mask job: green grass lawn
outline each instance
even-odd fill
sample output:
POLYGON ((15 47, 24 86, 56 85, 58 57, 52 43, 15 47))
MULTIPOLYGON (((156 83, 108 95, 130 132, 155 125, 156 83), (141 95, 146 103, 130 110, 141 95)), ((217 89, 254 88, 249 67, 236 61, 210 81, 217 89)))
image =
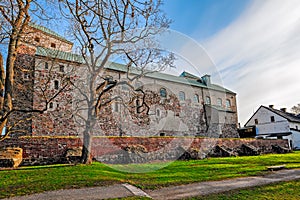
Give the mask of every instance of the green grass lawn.
MULTIPOLYGON (((79 165, 73 166, 57 165, 33 167, 22 167, 17 170, 12 170, 0 171, 0 198, 35 193, 50 190, 55 190, 65 188, 76 188, 90 186, 101 186, 116 183, 122 183, 127 182, 143 189, 154 189, 171 185, 176 185, 202 181, 218 180, 237 177, 257 175, 264 173, 269 173, 265 171, 267 166, 284 164, 289 168, 300 168, 300 152, 285 154, 277 154, 247 157, 212 158, 194 161, 176 161, 164 168, 152 172, 144 173, 129 173, 118 171, 103 164, 95 162, 91 165, 79 165)), ((164 163, 154 163, 150 164, 132 164, 126 166, 134 169, 157 168, 164 163)), ((114 167, 125 168, 122 166, 118 166, 114 165, 114 167)))
POLYGON ((292 181, 279 183, 270 185, 240 190, 236 190, 220 194, 216 194, 200 197, 195 198, 191 198, 191 200, 250 200, 248 199, 255 200, 268 200, 266 199, 273 200, 299 200, 300 198, 300 180, 296 180, 298 181, 292 181))

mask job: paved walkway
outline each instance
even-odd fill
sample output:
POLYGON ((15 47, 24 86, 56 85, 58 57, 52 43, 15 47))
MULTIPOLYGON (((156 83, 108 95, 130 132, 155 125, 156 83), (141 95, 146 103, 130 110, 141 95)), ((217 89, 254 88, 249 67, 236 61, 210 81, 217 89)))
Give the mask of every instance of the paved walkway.
POLYGON ((156 190, 143 191, 129 184, 118 184, 110 186, 104 187, 96 187, 90 188, 74 189, 51 191, 32 195, 10 198, 8 200, 37 200, 41 199, 46 200, 93 200, 100 199, 119 198, 133 196, 145 196, 154 199, 179 199, 196 196, 205 195, 216 193, 229 191, 231 190, 264 185, 278 182, 294 180, 300 179, 300 169, 295 169, 293 170, 285 170, 274 172, 265 176, 261 176, 240 178, 231 179, 220 181, 214 181, 202 182, 185 185, 168 187, 156 190))

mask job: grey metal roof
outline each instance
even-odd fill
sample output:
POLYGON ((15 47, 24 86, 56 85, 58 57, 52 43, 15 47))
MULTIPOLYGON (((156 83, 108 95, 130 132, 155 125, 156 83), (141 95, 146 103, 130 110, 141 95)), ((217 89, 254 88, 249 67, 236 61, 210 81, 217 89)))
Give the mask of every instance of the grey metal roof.
MULTIPOLYGON (((190 79, 184 77, 167 74, 159 72, 150 72, 150 70, 148 74, 146 71, 145 77, 148 77, 162 80, 167 81, 184 84, 196 87, 206 88, 210 90, 214 90, 233 94, 237 94, 225 88, 215 84, 206 85, 203 83, 196 80, 190 79)), ((69 62, 86 63, 81 55, 75 54, 69 52, 65 52, 52 49, 50 49, 42 47, 38 47, 36 53, 36 55, 41 56, 55 58, 57 59, 71 61, 69 62)), ((123 72, 127 72, 127 67, 124 65, 119 63, 111 62, 107 64, 106 69, 118 71, 123 72)), ((141 72, 138 69, 134 68, 130 68, 129 73, 138 74, 141 72)))
POLYGON ((286 112, 272 108, 264 106, 261 107, 265 107, 263 108, 267 109, 283 117, 289 121, 291 122, 295 122, 300 123, 300 118, 296 115, 295 114, 286 112))
POLYGON ((74 44, 62 36, 51 30, 43 26, 38 25, 34 23, 29 23, 28 25, 31 27, 41 31, 45 33, 55 37, 68 43, 72 44, 74 44))

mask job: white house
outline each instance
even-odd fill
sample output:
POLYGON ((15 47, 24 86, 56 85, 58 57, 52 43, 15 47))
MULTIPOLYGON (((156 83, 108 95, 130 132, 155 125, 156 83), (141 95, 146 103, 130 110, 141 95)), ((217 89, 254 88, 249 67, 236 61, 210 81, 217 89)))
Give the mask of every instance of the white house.
POLYGON ((285 107, 279 110, 275 109, 273 105, 268 106, 270 107, 260 106, 250 119, 249 119, 245 125, 245 127, 255 127, 256 136, 257 138, 282 139, 288 139, 290 142, 292 148, 300 148, 300 115, 296 115, 291 113, 286 112, 285 107))

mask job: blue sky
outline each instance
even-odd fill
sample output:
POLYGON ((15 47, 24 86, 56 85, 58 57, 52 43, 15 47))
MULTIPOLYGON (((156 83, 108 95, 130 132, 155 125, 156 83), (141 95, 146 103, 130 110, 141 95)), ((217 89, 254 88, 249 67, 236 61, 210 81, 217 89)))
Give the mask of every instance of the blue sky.
MULTIPOLYGON (((297 0, 284 1, 280 0, 192 0, 188 1, 178 0, 166 0, 163 8, 169 17, 174 21, 170 28, 184 34, 194 40, 205 49, 207 55, 211 58, 220 77, 221 81, 214 77, 212 82, 218 82, 237 93, 239 118, 239 122, 243 125, 247 120, 260 105, 267 105, 274 104, 276 108, 290 108, 300 102, 300 88, 299 84, 300 64, 300 2, 297 0)), ((182 47, 182 52, 191 54, 191 63, 198 63, 201 69, 201 61, 197 60, 197 52, 192 48, 182 47)), ((200 73, 214 73, 208 68, 202 68, 200 73)))
POLYGON ((249 0, 187 0, 165 0, 163 8, 169 18, 173 20, 170 28, 185 34, 193 38, 198 40, 202 40, 216 33, 220 30, 228 25, 241 14, 246 7, 249 3, 249 0))

